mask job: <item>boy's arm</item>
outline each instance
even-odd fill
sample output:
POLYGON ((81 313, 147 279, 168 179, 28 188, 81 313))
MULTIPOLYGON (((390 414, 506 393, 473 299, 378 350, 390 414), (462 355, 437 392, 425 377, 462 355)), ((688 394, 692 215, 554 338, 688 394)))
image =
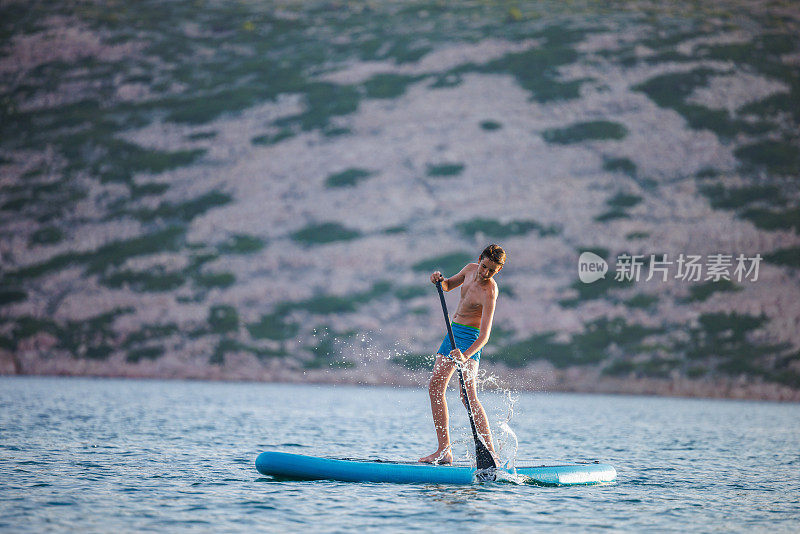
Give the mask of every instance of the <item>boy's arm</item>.
POLYGON ((432 283, 436 283, 437 280, 442 282, 442 289, 446 292, 460 286, 464 281, 466 276, 466 272, 470 266, 468 263, 459 273, 449 278, 444 278, 439 271, 434 272, 431 276, 432 283))

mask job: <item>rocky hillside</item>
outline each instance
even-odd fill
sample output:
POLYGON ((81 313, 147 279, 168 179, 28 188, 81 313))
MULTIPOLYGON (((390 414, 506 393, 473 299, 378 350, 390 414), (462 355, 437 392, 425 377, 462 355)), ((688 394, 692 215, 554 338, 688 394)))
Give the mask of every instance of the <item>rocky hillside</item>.
POLYGON ((800 8, 790 1, 656 2, 421 2, 7 1, 0 2, 0 222, 0 372, 274 380, 318 380, 389 384, 424 384, 431 357, 443 334, 438 298, 427 278, 433 268, 452 274, 494 240, 509 251, 493 333, 482 366, 498 383, 524 388, 800 399, 800 8), (592 250, 610 266, 605 278, 589 284, 578 280, 578 256, 592 250), (622 277, 628 256, 642 256, 640 280, 622 277), (701 271, 686 272, 690 255, 701 271))

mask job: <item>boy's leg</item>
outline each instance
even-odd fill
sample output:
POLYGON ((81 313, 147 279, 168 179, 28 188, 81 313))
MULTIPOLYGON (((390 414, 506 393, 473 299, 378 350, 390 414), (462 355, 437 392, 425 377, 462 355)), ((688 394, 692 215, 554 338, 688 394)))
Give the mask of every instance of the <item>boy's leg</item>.
MULTIPOLYGON (((494 453, 494 447, 492 441, 492 437, 487 416, 477 396, 477 374, 479 361, 468 359, 463 371, 465 384, 470 406, 472 410, 473 417, 477 431, 490 451, 494 453)), ((462 402, 464 402, 463 393, 462 391, 462 402)))
POLYGON ((450 449, 449 422, 449 417, 445 392, 450 379, 455 369, 455 364, 448 358, 437 353, 432 376, 429 383, 429 394, 434 425, 436 430, 438 445, 436 452, 419 460, 419 462, 448 464, 452 462, 452 453, 450 449))

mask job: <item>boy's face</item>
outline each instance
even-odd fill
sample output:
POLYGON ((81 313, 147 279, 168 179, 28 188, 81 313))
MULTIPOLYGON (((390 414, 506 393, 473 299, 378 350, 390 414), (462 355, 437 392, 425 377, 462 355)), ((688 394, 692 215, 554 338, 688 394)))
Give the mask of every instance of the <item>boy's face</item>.
POLYGON ((486 280, 490 279, 501 270, 503 266, 486 257, 480 257, 478 264, 478 274, 481 279, 486 280))

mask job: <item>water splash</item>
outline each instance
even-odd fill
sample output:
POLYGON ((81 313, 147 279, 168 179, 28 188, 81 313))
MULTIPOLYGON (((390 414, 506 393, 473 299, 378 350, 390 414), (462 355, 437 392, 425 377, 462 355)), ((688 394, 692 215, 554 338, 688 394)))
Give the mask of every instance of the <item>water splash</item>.
POLYGON ((516 471, 510 472, 502 470, 497 470, 495 477, 495 482, 504 483, 508 483, 512 484, 519 485, 529 484, 532 479, 530 477, 516 473, 516 471))
POLYGON ((502 401, 493 418, 496 422, 494 437, 497 447, 496 451, 499 459, 499 466, 508 471, 507 475, 511 476, 512 481, 516 483, 523 483, 522 479, 517 479, 515 464, 518 451, 518 439, 510 424, 514 416, 515 403, 520 399, 511 389, 502 385, 498 376, 489 374, 483 369, 478 371, 477 383, 479 391, 491 390, 501 393, 502 401))
POLYGON ((476 465, 475 450, 475 444, 472 435, 469 425, 453 428, 451 434, 451 449, 455 463, 465 461, 474 466, 476 465), (459 455, 457 451, 463 451, 463 454, 459 455))
MULTIPOLYGON (((504 464, 503 468, 515 473, 516 471, 515 464, 518 448, 518 440, 516 435, 512 428, 504 421, 498 423, 498 426, 503 434, 503 439, 498 439, 498 443, 506 444, 513 440, 513 451, 504 464)), ((499 446, 498 453, 503 450, 503 446, 499 446)))

